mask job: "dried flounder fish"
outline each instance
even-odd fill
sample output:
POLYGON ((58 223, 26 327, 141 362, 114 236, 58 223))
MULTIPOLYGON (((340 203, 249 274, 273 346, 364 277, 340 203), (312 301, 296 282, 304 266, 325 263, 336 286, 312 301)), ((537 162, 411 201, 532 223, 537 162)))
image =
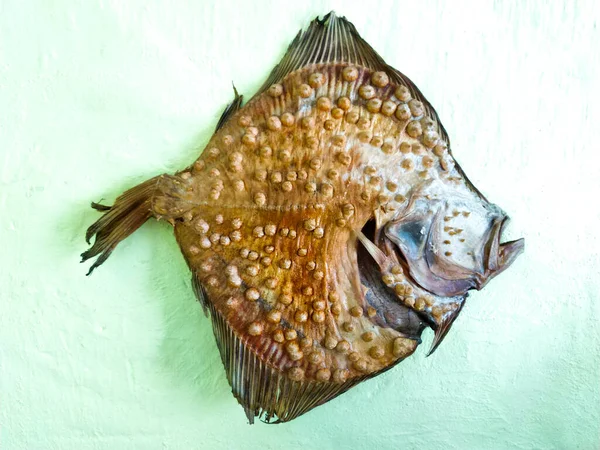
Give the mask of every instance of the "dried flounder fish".
POLYGON ((490 202, 470 183, 451 154, 448 136, 432 106, 408 78, 388 65, 358 34, 352 23, 331 13, 298 34, 259 92, 244 106, 239 95, 226 109, 207 147, 191 166, 173 175, 160 175, 123 193, 112 207, 92 204, 105 214, 88 229, 86 239, 96 238, 92 247, 82 255, 84 260, 97 257, 89 272, 104 262, 118 244, 151 217, 169 221, 192 273, 192 286, 205 311, 210 314, 218 346, 233 393, 244 408, 250 423, 256 416, 267 421, 289 421, 390 368, 414 352, 426 325, 436 331, 432 351, 436 349, 463 307, 469 289, 480 289, 492 278, 507 268, 523 250, 523 240, 499 243, 507 215, 490 202))

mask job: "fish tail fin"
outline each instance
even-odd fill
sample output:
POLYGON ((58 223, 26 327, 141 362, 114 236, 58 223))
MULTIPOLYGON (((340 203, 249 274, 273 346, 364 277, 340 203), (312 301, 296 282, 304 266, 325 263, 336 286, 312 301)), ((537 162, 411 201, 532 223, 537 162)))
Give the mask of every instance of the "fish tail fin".
POLYGON ((91 239, 95 236, 94 244, 86 251, 81 254, 82 262, 98 256, 88 271, 87 275, 91 274, 93 270, 105 262, 117 245, 141 226, 153 215, 153 198, 162 176, 157 176, 142 183, 126 191, 118 197, 112 207, 92 202, 91 207, 105 214, 87 229, 86 236, 86 241, 89 245, 91 239))

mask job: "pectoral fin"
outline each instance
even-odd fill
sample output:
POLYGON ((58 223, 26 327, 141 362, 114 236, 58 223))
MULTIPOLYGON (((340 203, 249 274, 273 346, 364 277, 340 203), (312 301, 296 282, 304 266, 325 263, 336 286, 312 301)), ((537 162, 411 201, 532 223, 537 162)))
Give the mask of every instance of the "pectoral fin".
POLYGON ((449 312, 441 318, 439 322, 436 321, 434 331, 434 338, 430 349, 426 356, 430 356, 439 346, 445 338, 453 323, 456 319, 460 313, 464 304, 464 299, 459 303, 457 303, 457 308, 449 312))

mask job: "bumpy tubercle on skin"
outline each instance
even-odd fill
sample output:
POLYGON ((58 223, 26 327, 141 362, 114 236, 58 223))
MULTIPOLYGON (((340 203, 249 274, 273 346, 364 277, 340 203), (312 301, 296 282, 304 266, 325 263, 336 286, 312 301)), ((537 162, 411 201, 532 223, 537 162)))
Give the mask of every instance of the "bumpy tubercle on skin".
POLYGON ((388 241, 384 244, 385 252, 368 239, 361 231, 356 231, 356 237, 372 256, 379 267, 382 275, 382 280, 386 286, 396 294, 398 301, 407 307, 417 311, 428 318, 430 324, 435 326, 453 317, 461 308, 464 301, 464 297, 442 297, 431 293, 410 280, 392 247, 392 243, 388 241))
MULTIPOLYGON (((417 186, 433 178, 449 183, 464 183, 444 142, 438 137, 437 122, 424 114, 423 104, 413 99, 406 88, 389 82, 379 73, 341 64, 306 68, 293 73, 242 108, 215 135, 194 165, 176 175, 181 186, 175 195, 157 197, 154 210, 175 224, 176 234, 188 262, 228 323, 265 362, 280 369, 323 381, 329 373, 332 380, 375 372, 414 352, 417 342, 402 337, 397 331, 372 325, 366 310, 360 286, 346 274, 357 268, 346 252, 348 242, 357 242, 355 233, 376 213, 382 221, 390 219, 403 209, 417 186)), ((405 281, 397 263, 382 274, 404 304, 435 314, 448 314, 430 297, 405 281)))

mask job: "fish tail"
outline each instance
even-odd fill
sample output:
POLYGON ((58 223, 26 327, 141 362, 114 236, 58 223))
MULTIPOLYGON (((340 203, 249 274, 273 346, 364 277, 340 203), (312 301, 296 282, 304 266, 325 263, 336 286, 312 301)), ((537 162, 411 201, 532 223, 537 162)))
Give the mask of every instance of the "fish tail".
POLYGON ((92 208, 105 213, 96 222, 89 227, 86 233, 86 241, 89 245, 91 239, 95 236, 94 244, 86 251, 81 254, 82 262, 98 256, 88 271, 87 275, 91 274, 93 270, 105 262, 117 245, 141 226, 153 215, 153 198, 162 177, 157 176, 142 183, 126 191, 116 199, 114 205, 108 206, 93 202, 91 204, 92 208))

